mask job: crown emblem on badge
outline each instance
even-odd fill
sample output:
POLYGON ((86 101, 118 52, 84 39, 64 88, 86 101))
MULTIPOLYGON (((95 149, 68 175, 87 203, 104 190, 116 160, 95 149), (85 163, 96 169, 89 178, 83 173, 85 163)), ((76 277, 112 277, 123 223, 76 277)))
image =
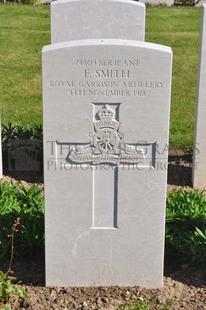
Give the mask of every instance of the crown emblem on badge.
POLYGON ((110 128, 116 131, 117 131, 119 126, 119 122, 115 120, 115 113, 106 103, 106 105, 102 107, 102 109, 98 111, 97 116, 100 119, 93 123, 95 124, 94 125, 95 131, 97 131, 102 128, 110 128))
POLYGON ((113 110, 111 108, 110 109, 108 105, 105 105, 97 114, 100 120, 108 120, 113 119, 115 114, 113 110))

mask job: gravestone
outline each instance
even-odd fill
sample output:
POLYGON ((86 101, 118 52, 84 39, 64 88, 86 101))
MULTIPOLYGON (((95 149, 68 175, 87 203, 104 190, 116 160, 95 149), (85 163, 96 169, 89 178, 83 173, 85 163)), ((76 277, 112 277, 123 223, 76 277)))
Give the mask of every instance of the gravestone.
POLYGON ((145 29, 145 8, 144 4, 130 0, 78 0, 80 1, 72 0, 59 0, 51 3, 51 42, 55 43, 72 40, 105 38, 109 39, 113 38, 118 39, 127 39, 144 41, 145 29))
POLYGON ((168 142, 169 115, 171 76, 171 62, 172 54, 170 48, 154 44, 128 40, 94 39, 59 43, 44 47, 42 53, 43 75, 44 170, 45 184, 45 227, 46 249, 46 285, 51 286, 96 286, 107 285, 132 286, 137 285, 148 288, 162 287, 163 277, 164 237, 167 170, 167 153, 163 151, 168 142))
POLYGON ((193 186, 197 188, 206 188, 206 4, 204 4, 202 8, 202 20, 200 40, 199 63, 198 81, 197 88, 196 111, 196 123, 194 144, 193 153, 193 186))

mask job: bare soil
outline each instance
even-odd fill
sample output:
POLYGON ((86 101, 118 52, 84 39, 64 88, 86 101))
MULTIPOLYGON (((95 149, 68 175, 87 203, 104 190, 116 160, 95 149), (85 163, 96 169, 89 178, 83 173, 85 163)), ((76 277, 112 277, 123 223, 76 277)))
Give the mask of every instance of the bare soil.
POLYGON ((131 304, 137 300, 147 303, 149 309, 172 310, 199 310, 206 309, 206 269, 197 270, 189 269, 179 270, 164 277, 164 286, 160 289, 147 289, 136 287, 99 287, 79 288, 49 287, 45 287, 44 282, 44 270, 41 262, 38 264, 30 262, 25 262, 20 267, 14 265, 14 269, 17 277, 22 280, 22 284, 17 284, 27 292, 28 297, 24 299, 18 297, 14 297, 9 300, 14 309, 26 309, 37 310, 52 309, 56 310, 65 309, 77 309, 81 310, 92 309, 98 310, 109 309, 107 310, 119 309, 120 305, 131 304))
MULTIPOLYGON (((201 310, 206 309, 206 268, 197 269, 191 268, 186 265, 180 266, 174 271, 165 270, 164 284, 163 288, 150 290, 137 287, 128 288, 128 287, 98 287, 81 288, 45 287, 45 275, 44 260, 38 261, 20 261, 15 259, 13 265, 14 274, 17 278, 19 287, 24 289, 29 296, 25 299, 13 296, 10 300, 13 309, 29 309, 34 310, 53 309, 57 310, 64 309, 81 309, 110 310, 117 309, 123 304, 130 304, 137 300, 147 303, 149 309, 174 310, 184 309, 187 310, 201 310)), ((168 168, 168 190, 172 190, 180 188, 191 189, 191 158, 182 156, 172 156, 168 168)), ((24 186, 29 186, 35 182, 43 186, 42 174, 36 173, 31 174, 19 173, 12 174, 3 178, 8 181, 18 181, 24 186)), ((3 269, 6 269, 8 262, 4 262, 3 269)))

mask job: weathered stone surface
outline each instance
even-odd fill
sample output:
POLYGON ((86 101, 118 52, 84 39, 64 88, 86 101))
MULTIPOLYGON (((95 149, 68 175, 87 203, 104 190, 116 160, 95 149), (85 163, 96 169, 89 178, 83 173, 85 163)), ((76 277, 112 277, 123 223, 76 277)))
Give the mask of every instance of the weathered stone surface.
POLYGON ((127 39, 144 41, 145 29, 145 6, 141 3, 129 0, 59 0, 51 3, 51 42, 55 43, 72 40, 89 39, 96 39, 104 38, 111 39, 113 38, 118 39, 127 39))
POLYGON ((171 48, 142 42, 119 40, 105 40, 85 40, 61 43, 48 46, 43 48, 43 108, 44 128, 45 202, 46 212, 45 216, 46 250, 46 284, 53 286, 90 286, 111 285, 130 286, 137 285, 149 288, 162 286, 163 270, 164 242, 167 153, 165 149, 168 140, 171 70, 171 48))
POLYGON ((206 4, 204 4, 202 8, 202 20, 200 40, 199 63, 199 67, 197 88, 196 111, 196 123, 194 144, 193 155, 193 186, 197 188, 206 188, 206 4))

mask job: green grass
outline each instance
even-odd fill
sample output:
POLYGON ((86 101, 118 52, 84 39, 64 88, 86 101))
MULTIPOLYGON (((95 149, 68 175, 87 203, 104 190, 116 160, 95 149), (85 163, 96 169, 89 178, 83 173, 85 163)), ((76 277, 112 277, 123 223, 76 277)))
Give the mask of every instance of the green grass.
POLYGON ((173 49, 173 69, 172 92, 171 117, 170 130, 170 143, 179 146, 183 145, 190 146, 193 142, 194 118, 194 112, 196 92, 196 86, 198 62, 199 39, 200 19, 201 11, 199 8, 189 7, 175 7, 171 8, 165 7, 147 7, 146 32, 146 41, 157 43, 169 46, 173 49))
MULTIPOLYGON (((41 48, 45 45, 50 43, 50 10, 49 6, 38 6, 14 4, 0 4, 0 59, 1 65, 0 82, 0 101, 2 113, 2 123, 7 125, 10 120, 15 124, 30 125, 41 125, 41 48)), ((146 30, 146 41, 167 45, 172 47, 174 56, 173 71, 172 99, 171 114, 170 137, 170 143, 180 147, 184 145, 188 146, 192 145, 193 138, 194 118, 194 107, 196 91, 196 84, 198 60, 198 51, 200 20, 200 9, 191 7, 147 7, 146 30)))
POLYGON ((5 5, 1 4, 0 7, 0 58, 1 67, 0 84, 0 102, 2 114, 2 123, 6 124, 10 121, 26 125, 31 124, 41 124, 41 50, 44 45, 50 43, 50 31, 49 6, 38 6, 10 4, 5 5))

